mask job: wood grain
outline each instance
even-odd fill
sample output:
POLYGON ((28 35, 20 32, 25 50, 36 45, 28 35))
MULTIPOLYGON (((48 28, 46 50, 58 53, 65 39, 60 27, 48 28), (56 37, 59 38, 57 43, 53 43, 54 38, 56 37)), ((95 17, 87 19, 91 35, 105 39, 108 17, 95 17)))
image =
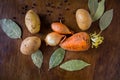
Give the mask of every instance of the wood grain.
MULTIPOLYGON (((90 66, 82 70, 73 72, 68 72, 60 69, 59 66, 49 71, 48 70, 48 65, 50 57, 53 51, 59 47, 59 46, 54 47, 46 46, 44 41, 42 41, 42 45, 40 49, 43 53, 44 57, 44 61, 41 69, 39 69, 33 64, 30 56, 28 56, 22 55, 19 49, 22 41, 21 39, 16 39, 16 40, 8 38, 6 35, 2 30, 0 27, 0 80, 120 80, 120 50, 120 42, 119 44, 120 36, 120 19, 119 21, 120 13, 120 1, 118 0, 106 0, 106 10, 108 10, 112 8, 114 9, 114 17, 112 22, 108 29, 105 30, 102 34, 105 38, 104 42, 99 48, 95 49, 91 49, 87 51, 83 52, 74 52, 66 51, 66 56, 64 60, 64 62, 71 59, 81 59, 91 64, 90 66)), ((41 29, 40 33, 36 34, 36 35, 41 37, 42 39, 43 40, 47 33, 52 31, 50 28, 50 24, 55 21, 59 21, 59 19, 62 19, 62 22, 66 24, 70 29, 76 32, 79 32, 80 30, 77 25, 76 23, 75 16, 75 11, 79 8, 83 8, 87 10, 88 10, 88 8, 87 4, 88 0, 0 0, 0 19, 5 18, 9 18, 13 20, 20 25, 21 29, 22 29, 23 33, 22 37, 23 39, 29 36, 33 36, 28 31, 25 25, 24 20, 25 15, 26 11, 30 9, 34 9, 39 15, 41 20, 42 26, 41 24, 41 29)), ((87 31, 88 33, 96 31, 99 31, 98 22, 94 22, 96 23, 93 23, 91 28, 87 31)))

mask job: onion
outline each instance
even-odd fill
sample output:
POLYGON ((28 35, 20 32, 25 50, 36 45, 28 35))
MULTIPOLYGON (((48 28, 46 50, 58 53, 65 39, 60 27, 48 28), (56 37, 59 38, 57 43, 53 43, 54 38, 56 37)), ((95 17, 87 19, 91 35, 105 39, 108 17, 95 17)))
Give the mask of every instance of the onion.
POLYGON ((67 26, 59 22, 55 22, 51 24, 51 27, 53 31, 58 33, 61 34, 73 34, 73 32, 69 30, 67 26))
POLYGON ((66 36, 65 35, 61 35, 55 32, 52 32, 48 34, 47 35, 45 39, 46 45, 53 46, 54 46, 58 45, 62 38, 66 36))

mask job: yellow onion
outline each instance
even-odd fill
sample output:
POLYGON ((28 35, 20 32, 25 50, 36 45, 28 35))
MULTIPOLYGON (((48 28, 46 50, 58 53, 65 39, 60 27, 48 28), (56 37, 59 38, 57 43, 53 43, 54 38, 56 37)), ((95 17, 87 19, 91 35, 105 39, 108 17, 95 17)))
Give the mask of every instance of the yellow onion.
POLYGON ((73 32, 69 30, 67 26, 59 22, 55 22, 51 24, 51 27, 53 31, 58 33, 61 34, 73 34, 73 32))
POLYGON ((48 34, 47 35, 45 39, 46 45, 53 46, 54 46, 58 45, 62 38, 66 36, 65 35, 61 35, 61 34, 54 32, 52 32, 48 34))

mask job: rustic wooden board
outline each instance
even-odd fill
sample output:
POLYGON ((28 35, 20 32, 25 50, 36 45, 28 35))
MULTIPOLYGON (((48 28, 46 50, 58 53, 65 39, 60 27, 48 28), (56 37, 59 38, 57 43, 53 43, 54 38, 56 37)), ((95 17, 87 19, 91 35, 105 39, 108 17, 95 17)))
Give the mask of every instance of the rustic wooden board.
MULTIPOLYGON (((44 57, 44 61, 41 69, 39 69, 33 64, 30 56, 26 56, 21 54, 19 50, 20 45, 22 41, 21 39, 14 40, 7 37, 0 27, 0 80, 120 80, 120 51, 119 53, 120 47, 120 42, 119 44, 120 36, 120 19, 119 21, 120 15, 120 1, 118 0, 106 0, 106 10, 108 10, 112 8, 114 9, 114 17, 112 22, 108 29, 103 32, 102 34, 105 38, 104 42, 99 48, 95 49, 91 49, 87 51, 83 52, 74 52, 66 51, 66 56, 64 60, 64 62, 71 59, 81 59, 91 64, 90 66, 82 70, 73 72, 69 72, 62 70, 58 67, 55 68, 49 71, 48 72, 48 67, 49 59, 52 53, 55 49, 59 47, 59 46, 54 47, 46 46, 44 41, 42 41, 42 45, 40 49, 43 53, 44 57)), ((77 25, 75 19, 75 13, 76 9, 81 8, 83 8, 88 10, 88 8, 87 4, 88 0, 36 0, 0 0, 0 19, 5 18, 10 18, 16 22, 20 25, 23 32, 23 33, 22 37, 23 39, 29 36, 32 36, 28 31, 25 25, 24 20, 25 15, 26 11, 32 8, 33 9, 38 13, 41 19, 41 24, 42 22, 40 34, 35 34, 39 36, 43 39, 41 40, 43 40, 47 33, 51 32, 50 25, 51 23, 55 21, 59 21, 60 18, 62 18, 62 22, 66 24, 70 29, 76 32, 80 32, 80 30, 77 25)), ((96 31, 99 31, 98 22, 94 22, 96 23, 93 23, 91 28, 87 31, 88 33, 96 31)))

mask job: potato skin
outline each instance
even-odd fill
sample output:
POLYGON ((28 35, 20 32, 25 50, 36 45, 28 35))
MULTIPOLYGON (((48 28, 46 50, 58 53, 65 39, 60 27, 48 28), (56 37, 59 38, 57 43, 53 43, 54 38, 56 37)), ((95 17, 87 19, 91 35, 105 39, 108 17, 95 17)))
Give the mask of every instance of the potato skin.
POLYGON ((76 20, 78 25, 81 30, 86 30, 90 28, 92 21, 91 17, 88 11, 87 11, 83 9, 78 9, 76 12, 76 20))
POLYGON ((23 40, 21 44, 20 50, 22 54, 26 55, 30 55, 38 50, 41 44, 41 41, 39 37, 33 36, 32 37, 28 37, 23 40))
POLYGON ((26 26, 30 33, 34 34, 39 32, 40 30, 40 21, 39 17, 33 10, 29 10, 26 14, 25 18, 25 22, 26 26))

